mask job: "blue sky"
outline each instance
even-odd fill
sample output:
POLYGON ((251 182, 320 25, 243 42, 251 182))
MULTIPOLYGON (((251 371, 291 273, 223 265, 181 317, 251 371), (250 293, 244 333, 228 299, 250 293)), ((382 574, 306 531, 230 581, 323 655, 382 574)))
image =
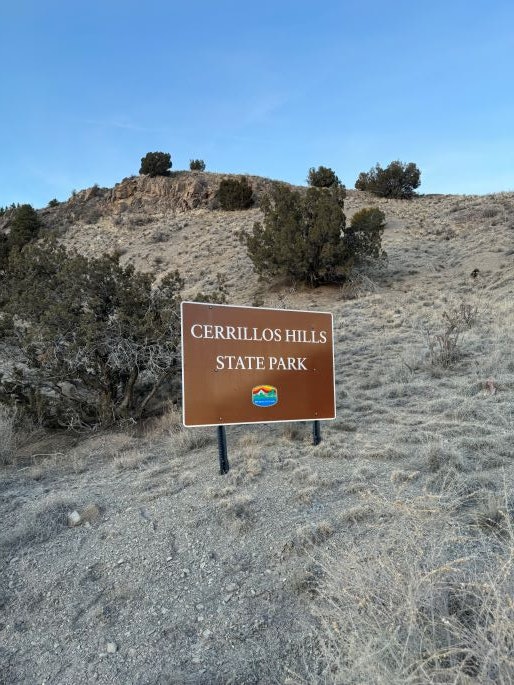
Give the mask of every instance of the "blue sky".
POLYGON ((261 175, 302 185, 311 166, 325 165, 333 168, 347 187, 353 187, 359 172, 396 159, 417 164, 422 172, 421 193, 483 193, 514 189, 514 4, 510 0, 420 1, 289 2, 176 1, 60 0, 5 0, 1 5, 0 206, 16 202, 45 206, 51 198, 67 199, 72 191, 93 185, 109 186, 139 171, 141 157, 148 151, 171 152, 174 170, 188 168, 190 158, 205 159, 207 170, 261 175))

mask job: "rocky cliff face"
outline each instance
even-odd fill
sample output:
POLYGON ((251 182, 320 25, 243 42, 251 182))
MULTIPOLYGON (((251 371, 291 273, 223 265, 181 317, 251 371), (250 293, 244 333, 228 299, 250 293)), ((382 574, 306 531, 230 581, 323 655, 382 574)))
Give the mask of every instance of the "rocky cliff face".
MULTIPOLYGON (((116 217, 120 218, 126 213, 132 214, 135 221, 145 223, 144 217, 154 214, 179 213, 200 209, 214 210, 218 208, 217 193, 220 181, 230 175, 213 173, 181 171, 172 173, 169 177, 136 176, 125 178, 111 189, 94 186, 74 194, 69 200, 54 207, 41 210, 41 219, 50 228, 56 228, 61 232, 76 223, 95 224, 101 218, 112 218, 116 224, 116 217)), ((255 205, 258 206, 262 195, 270 188, 272 181, 260 177, 248 176, 254 192, 255 205)))

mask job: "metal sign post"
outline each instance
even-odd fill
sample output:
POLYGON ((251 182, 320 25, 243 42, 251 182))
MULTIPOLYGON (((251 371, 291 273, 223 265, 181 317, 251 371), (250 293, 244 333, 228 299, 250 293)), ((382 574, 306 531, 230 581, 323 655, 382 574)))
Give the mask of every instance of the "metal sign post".
POLYGON ((226 433, 225 426, 221 425, 217 427, 218 443, 219 458, 220 470, 220 475, 224 475, 228 473, 230 468, 228 459, 227 450, 226 433))
POLYGON ((313 423, 313 445, 316 446, 321 443, 321 438, 320 421, 316 419, 313 423))

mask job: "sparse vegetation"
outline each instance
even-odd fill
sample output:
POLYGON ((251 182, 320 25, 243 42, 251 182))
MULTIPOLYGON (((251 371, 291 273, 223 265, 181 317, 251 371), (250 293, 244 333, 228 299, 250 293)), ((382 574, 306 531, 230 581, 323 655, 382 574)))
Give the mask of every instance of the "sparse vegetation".
POLYGON ((200 159, 191 159, 190 162, 189 167, 191 171, 205 171, 206 166, 204 161, 200 159))
POLYGON ((341 281, 347 278, 356 260, 368 256, 372 257, 378 255, 381 249, 381 228, 369 229, 369 222, 345 231, 344 199, 345 189, 337 185, 330 188, 309 188, 304 195, 292 190, 284 184, 275 184, 271 194, 262 201, 264 223, 255 223, 252 234, 244 231, 241 235, 257 273, 264 275, 285 275, 292 281, 304 282, 313 287, 326 283, 341 281))
MULTIPOLYGON (((170 195, 140 194, 146 179, 129 179, 104 215, 104 198, 81 190, 75 201, 39 214, 70 253, 45 262, 40 239, 12 251, 0 287, 0 298, 10 300, 0 315, 7 335, 0 335, 0 370, 7 380, 39 386, 45 427, 28 422, 22 399, 0 409, 0 544, 1 674, 6 683, 78 682, 155 682, 413 685, 507 685, 513 682, 513 463, 512 390, 514 386, 512 223, 513 193, 491 219, 500 197, 461 197, 459 212, 450 213, 455 196, 423 196, 410 203, 352 192, 344 200, 344 237, 357 229, 381 232, 382 217, 367 204, 385 212, 388 222, 381 239, 390 256, 387 272, 374 263, 356 267, 341 287, 305 288, 257 277, 236 235, 264 218, 259 209, 236 213, 211 212, 220 176, 183 173, 169 180, 170 195), (338 420, 322 424, 322 444, 313 447, 310 422, 226 427, 230 473, 219 477, 215 427, 183 429, 176 374, 155 393, 141 422, 136 410, 153 385, 154 373, 145 366, 137 379, 131 412, 108 431, 92 420, 86 431, 48 430, 48 424, 84 428, 91 415, 87 404, 102 394, 82 381, 75 364, 81 361, 96 374, 90 351, 110 340, 116 357, 121 339, 129 352, 135 340, 127 332, 154 309, 145 290, 106 265, 84 268, 95 286, 74 273, 67 260, 73 250, 94 264, 104 251, 117 249, 140 270, 153 269, 156 258, 164 258, 152 290, 175 264, 187 275, 184 297, 217 297, 216 272, 221 271, 228 302, 333 312, 338 420), (429 320, 432 335, 443 334, 452 321, 461 331, 451 364, 432 361, 423 329, 429 320), (199 212, 185 203, 191 189, 203 193, 199 212), (101 226, 89 225, 90 208, 101 211, 101 226), (88 344, 82 349, 75 342, 89 330, 88 344), (52 324, 62 335, 51 339, 45 330, 52 324), (75 528, 67 524, 74 511, 82 520, 75 528), (110 225, 111 216, 123 218, 119 226, 110 225), (31 302, 38 315, 24 312, 31 302), (110 334, 119 322, 119 338, 110 334)), ((8 233, 15 207, 0 219, 0 235, 8 233)), ((258 199, 272 182, 251 178, 258 199)), ((125 382, 122 376, 116 386, 117 409, 125 382)), ((329 195, 335 188, 308 190, 329 195)))
POLYGON ((15 409, 0 404, 0 466, 10 463, 12 459, 14 444, 15 422, 15 409))
MULTIPOLYGON (((370 535, 366 547, 360 540, 345 548, 344 563, 327 558, 322 566, 324 581, 317 591, 320 598, 315 610, 321 621, 318 647, 323 657, 309 669, 309 675, 297 682, 315 682, 311 679, 316 673, 316 682, 337 683, 510 683, 514 674, 511 653, 514 636, 514 617, 512 601, 514 578, 512 537, 508 536, 502 546, 478 534, 472 536, 462 527, 457 526, 447 505, 435 497, 427 500, 422 498, 407 501, 389 518, 383 503, 374 502, 373 509, 382 511, 382 521, 370 535), (466 554, 458 554, 464 537, 471 543, 466 554), (370 552, 374 563, 368 562, 370 552)), ((485 525, 497 528, 498 515, 494 513, 494 521, 486 514, 485 525)))
POLYGON ((148 152, 141 160, 141 166, 139 172, 141 174, 146 174, 151 177, 160 176, 168 176, 172 165, 170 153, 158 152, 148 152))
POLYGON ((356 189, 370 192, 377 196, 401 199, 408 199, 412 197, 415 189, 419 187, 421 172, 413 162, 406 164, 399 161, 393 161, 384 169, 378 164, 368 172, 361 172, 355 184, 356 189))
POLYGON ((10 231, 8 239, 10 249, 14 248, 21 249, 24 245, 36 239, 41 228, 41 223, 36 212, 30 204, 23 204, 15 210, 13 218, 10 225, 10 231))
POLYGON ((317 169, 311 167, 309 170, 307 181, 310 186, 321 188, 327 188, 341 185, 340 180, 332 169, 320 165, 317 169))
POLYGON ((347 236, 347 240, 352 249, 357 256, 363 256, 376 259, 384 255, 381 246, 382 237, 385 224, 385 215, 379 208, 364 208, 354 214, 351 221, 347 236))
POLYGON ((232 179, 223 179, 220 183, 217 195, 221 209, 228 211, 243 210, 250 208, 254 203, 253 196, 253 190, 246 177, 242 177, 240 180, 232 179))
POLYGON ((68 255, 62 247, 50 244, 42 246, 32 245, 10 255, 8 272, 5 279, 7 294, 5 309, 12 323, 8 337, 19 346, 26 360, 26 365, 13 365, 10 373, 3 373, 0 384, 2 401, 21 406, 38 421, 45 424, 76 426, 96 424, 109 425, 119 420, 144 416, 161 386, 176 372, 179 335, 177 308, 182 282, 177 272, 166 276, 156 288, 152 288, 152 276, 136 272, 132 266, 121 267, 116 256, 94 259, 68 255))
POLYGON ((228 300, 227 280, 225 274, 218 273, 216 276, 216 285, 212 291, 208 293, 201 291, 194 297, 192 301, 199 302, 206 302, 216 304, 226 304, 228 300))
POLYGON ((429 329, 426 329, 426 335, 428 344, 430 361, 433 366, 449 367, 460 358, 461 352, 459 344, 463 332, 468 329, 475 323, 477 316, 477 308, 467 303, 462 303, 457 307, 450 308, 442 314, 443 329, 435 333, 429 329))

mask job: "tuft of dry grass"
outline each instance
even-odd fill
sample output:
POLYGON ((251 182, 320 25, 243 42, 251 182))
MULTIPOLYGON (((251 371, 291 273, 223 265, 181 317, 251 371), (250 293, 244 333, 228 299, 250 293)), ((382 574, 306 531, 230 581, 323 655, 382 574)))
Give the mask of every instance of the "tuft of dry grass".
POLYGON ((172 435, 172 445, 176 454, 180 456, 184 455, 194 450, 203 448, 211 444, 215 441, 215 438, 212 429, 209 433, 209 429, 193 428, 186 428, 172 435))
POLYGON ((157 436, 162 434, 166 435, 173 436, 183 430, 182 421, 182 415, 179 409, 176 405, 170 402, 167 407, 166 411, 158 417, 152 419, 147 422, 146 431, 147 437, 157 436))
POLYGON ((14 441, 15 411, 3 405, 0 405, 0 466, 9 464, 13 462, 14 441))
POLYGON ((222 518, 229 521, 230 524, 233 525, 238 533, 244 533, 250 528, 254 520, 254 507, 255 501, 252 497, 245 495, 235 495, 229 499, 221 499, 222 518))
POLYGON ((391 474, 390 479, 393 484, 398 485, 406 484, 411 482, 419 478, 420 472, 416 470, 414 471, 408 471, 400 469, 395 469, 391 474))
POLYGON ((121 471, 124 470, 133 470, 140 469, 156 456, 151 452, 145 449, 130 449, 118 452, 113 459, 113 464, 116 469, 121 471))
POLYGON ((74 499, 52 495, 48 495, 42 500, 38 500, 26 508, 26 512, 12 528, 4 529, 0 534, 0 546, 1 556, 13 555, 18 553, 24 547, 46 542, 67 528, 67 517, 69 513, 78 508, 74 499))
POLYGON ((329 539, 335 532, 335 530, 331 522, 327 520, 322 520, 315 524, 307 524, 298 528, 292 538, 284 544, 282 551, 282 556, 285 557, 295 554, 300 555, 312 550, 313 547, 321 544, 329 539))

